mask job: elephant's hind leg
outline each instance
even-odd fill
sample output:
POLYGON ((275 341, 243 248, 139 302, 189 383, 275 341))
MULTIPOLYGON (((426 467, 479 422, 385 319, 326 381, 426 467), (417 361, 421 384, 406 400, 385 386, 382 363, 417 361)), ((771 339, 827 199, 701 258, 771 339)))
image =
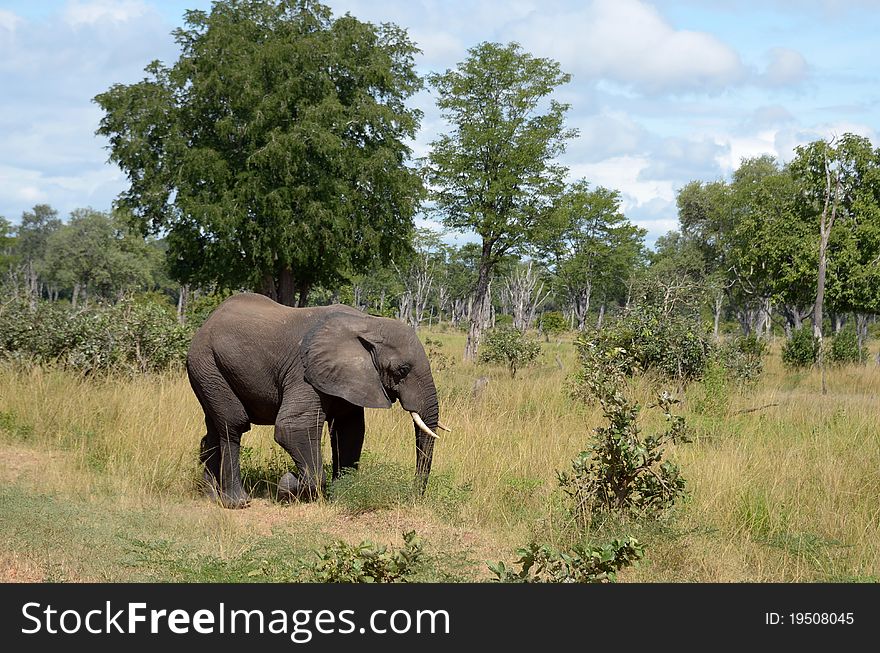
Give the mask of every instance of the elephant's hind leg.
POLYGON ((200 459, 205 468, 204 476, 209 496, 217 497, 225 508, 242 508, 248 505, 249 499, 242 486, 239 460, 241 435, 250 429, 249 419, 243 405, 217 369, 202 370, 193 386, 204 411, 207 431, 201 442, 200 459))
POLYGON ((220 497, 219 479, 221 474, 221 462, 220 439, 215 431, 208 422, 208 430, 206 434, 202 439, 200 445, 200 461, 203 467, 203 490, 207 496, 213 500, 218 500, 220 497))

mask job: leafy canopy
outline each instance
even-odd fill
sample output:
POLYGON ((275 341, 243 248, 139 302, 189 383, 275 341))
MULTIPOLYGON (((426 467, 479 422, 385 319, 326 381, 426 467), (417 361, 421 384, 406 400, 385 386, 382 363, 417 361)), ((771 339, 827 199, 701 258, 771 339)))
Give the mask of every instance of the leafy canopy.
POLYGON ((335 281, 353 272, 365 271, 373 260, 405 250, 422 190, 420 177, 406 165, 411 153, 406 143, 417 131, 422 113, 404 104, 422 86, 412 61, 417 50, 403 30, 393 24, 371 25, 347 14, 334 20, 328 7, 309 0, 219 0, 209 12, 187 11, 184 27, 173 32, 182 54, 170 68, 156 60, 146 68, 147 78, 130 85, 117 84, 94 99, 105 110, 98 133, 109 138, 110 157, 127 175, 131 186, 118 198, 145 232, 167 232, 173 274, 182 282, 215 283, 229 287, 248 286, 274 295, 275 287, 289 304, 292 282, 306 292, 312 284, 335 281))
POLYGON ((562 188, 565 169, 554 160, 564 151, 565 141, 577 133, 564 127, 564 117, 569 105, 547 98, 556 87, 569 81, 570 75, 561 72, 558 62, 531 56, 515 44, 482 43, 469 50, 469 57, 455 69, 428 76, 428 80, 438 93, 438 106, 452 129, 433 143, 427 164, 427 178, 433 189, 432 197, 446 227, 458 230, 472 230, 482 237, 484 253, 496 257, 525 247, 534 237, 553 199, 562 188))

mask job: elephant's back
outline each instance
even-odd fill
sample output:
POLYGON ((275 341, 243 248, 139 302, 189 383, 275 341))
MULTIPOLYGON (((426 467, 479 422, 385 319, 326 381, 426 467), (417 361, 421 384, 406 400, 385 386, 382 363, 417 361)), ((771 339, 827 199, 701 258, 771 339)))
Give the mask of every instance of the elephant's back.
POLYGON ((216 368, 234 385, 245 387, 279 381, 282 374, 296 365, 299 344, 305 334, 331 313, 341 311, 360 312, 353 308, 341 305, 307 308, 295 308, 284 306, 262 295, 242 292, 227 299, 217 307, 195 334, 190 347, 187 361, 192 375, 209 374, 216 368))

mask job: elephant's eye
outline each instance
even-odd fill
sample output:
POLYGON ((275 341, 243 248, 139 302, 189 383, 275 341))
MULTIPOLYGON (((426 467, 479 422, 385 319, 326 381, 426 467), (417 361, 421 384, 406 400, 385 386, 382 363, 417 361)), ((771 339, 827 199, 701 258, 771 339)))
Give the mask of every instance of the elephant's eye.
POLYGON ((392 370, 392 375, 396 383, 401 380, 410 372, 411 367, 408 363, 403 363, 392 370))

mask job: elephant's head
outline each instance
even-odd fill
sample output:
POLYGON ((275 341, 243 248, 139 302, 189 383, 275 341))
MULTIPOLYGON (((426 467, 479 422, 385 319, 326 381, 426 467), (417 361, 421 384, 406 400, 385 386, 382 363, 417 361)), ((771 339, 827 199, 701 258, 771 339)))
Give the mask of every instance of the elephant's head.
POLYGON ((355 311, 332 311, 304 337, 301 348, 307 381, 321 392, 342 398, 355 405, 374 408, 389 408, 396 399, 413 417, 416 442, 416 473, 420 491, 424 491, 431 468, 433 447, 439 422, 439 409, 436 389, 426 354, 413 329, 397 320, 368 316, 355 311))

